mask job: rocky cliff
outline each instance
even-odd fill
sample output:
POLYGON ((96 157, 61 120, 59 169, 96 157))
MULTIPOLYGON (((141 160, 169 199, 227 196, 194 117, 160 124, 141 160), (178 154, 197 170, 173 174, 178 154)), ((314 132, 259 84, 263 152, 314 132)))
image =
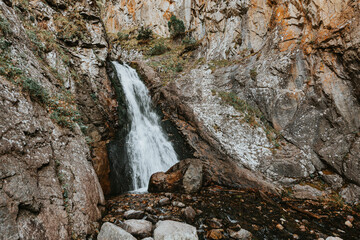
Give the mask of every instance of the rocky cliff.
POLYGON ((108 47, 106 36, 97 6, 94 2, 90 1, 0 1, 0 137, 0 239, 57 239, 84 238, 94 233, 105 202, 103 192, 109 191, 108 178, 109 167, 106 161, 106 141, 111 138, 116 118, 116 99, 105 69, 108 47))
MULTIPOLYGON (((319 175, 335 190, 342 191, 353 198, 360 182, 360 4, 353 0, 224 0, 220 1, 186 0, 126 0, 71 1, 67 0, 0 0, 0 190, 0 239, 53 239, 86 238, 95 233, 105 200, 103 194, 110 192, 109 169, 106 145, 113 137, 118 121, 116 96, 106 71, 107 58, 138 62, 139 72, 147 79, 155 100, 160 104, 166 117, 174 121, 195 151, 195 157, 208 160, 217 159, 207 166, 216 163, 215 170, 226 160, 225 166, 238 167, 243 176, 250 172, 259 172, 276 183, 286 185, 319 175), (183 21, 186 28, 186 37, 193 45, 169 38, 168 21, 173 14, 183 21), (140 26, 149 26, 155 34, 152 41, 138 44, 136 37, 140 26), (166 44, 166 52, 158 57, 148 53, 159 43, 166 44)), ((209 182, 241 183, 241 177, 232 175, 218 180, 209 178, 209 182)))
MULTIPOLYGON (((359 153, 359 129, 360 125, 359 90, 359 50, 360 38, 359 31, 360 11, 358 1, 331 1, 321 0, 299 1, 259 1, 255 0, 199 1, 184 0, 174 1, 132 1, 103 1, 102 17, 108 33, 130 32, 141 26, 149 26, 158 36, 158 41, 163 41, 160 37, 169 37, 167 23, 171 15, 175 15, 183 21, 187 31, 186 35, 198 41, 198 49, 186 55, 181 52, 175 60, 166 55, 161 59, 133 54, 133 59, 143 61, 154 67, 160 75, 169 72, 168 61, 183 63, 184 71, 180 74, 175 73, 170 76, 170 84, 163 88, 178 96, 181 102, 192 110, 195 118, 202 123, 213 142, 212 147, 233 159, 239 166, 258 171, 279 182, 285 184, 292 182, 296 179, 312 176, 322 170, 328 169, 341 175, 349 182, 360 184, 359 153), (192 61, 191 67, 186 67, 186 61, 192 61)), ((177 50, 176 42, 165 42, 172 52, 177 50)), ((175 119, 178 115, 175 108, 168 113, 175 119)), ((129 59, 125 51, 123 58, 129 59)), ((127 43, 121 44, 126 49, 127 43)))

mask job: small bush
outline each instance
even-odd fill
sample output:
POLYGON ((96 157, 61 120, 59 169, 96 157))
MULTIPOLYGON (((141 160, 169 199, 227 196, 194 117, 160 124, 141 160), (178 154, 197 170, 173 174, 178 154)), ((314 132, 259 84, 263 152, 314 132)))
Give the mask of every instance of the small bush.
POLYGON ((38 83, 32 79, 30 78, 24 78, 22 84, 23 89, 29 93, 31 99, 39 101, 41 103, 47 103, 49 99, 49 96, 46 90, 38 83))
POLYGON ((175 71, 178 72, 182 72, 183 71, 183 67, 182 64, 178 63, 175 68, 175 71))
POLYGON ((149 50, 149 55, 153 56, 158 55, 164 54, 167 50, 167 47, 163 44, 165 43, 160 43, 156 45, 149 50))
POLYGON ((256 80, 258 74, 257 73, 256 69, 254 68, 255 69, 251 69, 250 72, 250 76, 252 80, 256 80))
POLYGON ((8 35, 12 33, 12 30, 11 30, 9 22, 8 23, 7 19, 5 19, 0 16, 0 26, 1 30, 4 35, 8 35))
POLYGON ((139 31, 138 35, 136 39, 139 40, 148 40, 152 38, 152 34, 153 34, 152 30, 148 27, 145 28, 142 26, 139 31))
POLYGON ((12 43, 8 41, 4 38, 0 38, 0 49, 3 51, 5 51, 9 49, 9 48, 12 44, 12 43))
POLYGON ((176 16, 172 15, 174 16, 171 16, 170 20, 168 23, 169 31, 171 35, 171 37, 175 39, 175 38, 179 38, 184 36, 185 34, 185 26, 183 21, 176 18, 176 16))
POLYGON ((129 38, 129 34, 125 34, 125 33, 118 32, 117 34, 118 40, 128 40, 129 38))

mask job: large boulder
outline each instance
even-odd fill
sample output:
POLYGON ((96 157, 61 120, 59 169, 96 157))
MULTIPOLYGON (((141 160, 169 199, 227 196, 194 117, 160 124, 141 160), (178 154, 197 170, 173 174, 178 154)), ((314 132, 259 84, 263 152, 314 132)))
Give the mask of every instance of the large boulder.
POLYGON ((111 223, 107 222, 102 225, 102 226, 99 234, 97 238, 99 240, 136 240, 136 238, 132 236, 132 235, 121 228, 111 223))
POLYGON ((137 237, 146 238, 144 237, 149 237, 151 236, 152 228, 152 223, 148 221, 144 220, 133 219, 129 220, 125 220, 121 227, 131 234, 137 237))
POLYGON ((239 168, 237 165, 229 161, 223 161, 215 159, 206 160, 194 159, 186 159, 181 161, 172 167, 166 172, 159 172, 152 175, 150 179, 148 190, 150 192, 181 192, 190 193, 199 191, 202 186, 218 185, 233 188, 244 189, 254 188, 269 192, 275 193, 279 192, 277 188, 263 179, 260 174, 256 174, 246 169, 239 168))
POLYGON ((157 240, 197 240, 198 238, 196 231, 196 228, 190 225, 184 223, 168 220, 166 221, 159 221, 156 225, 156 227, 154 231, 154 239, 157 240))

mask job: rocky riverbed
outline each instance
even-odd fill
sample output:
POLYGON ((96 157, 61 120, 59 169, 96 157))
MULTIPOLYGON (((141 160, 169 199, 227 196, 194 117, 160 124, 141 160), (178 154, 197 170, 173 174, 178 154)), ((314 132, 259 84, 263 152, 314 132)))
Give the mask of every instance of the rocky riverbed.
POLYGON ((168 220, 185 223, 196 227, 197 234, 199 239, 357 239, 360 235, 360 216, 358 207, 351 207, 335 200, 298 200, 285 195, 281 196, 254 190, 234 190, 213 186, 194 194, 164 193, 126 194, 108 199, 107 204, 107 212, 102 222, 111 222, 131 232, 138 239, 153 236, 153 230, 157 228, 168 220), (138 232, 134 232, 133 224, 137 226, 138 232), (140 232, 147 228, 147 233, 140 232), (129 219, 139 219, 134 221, 129 219))

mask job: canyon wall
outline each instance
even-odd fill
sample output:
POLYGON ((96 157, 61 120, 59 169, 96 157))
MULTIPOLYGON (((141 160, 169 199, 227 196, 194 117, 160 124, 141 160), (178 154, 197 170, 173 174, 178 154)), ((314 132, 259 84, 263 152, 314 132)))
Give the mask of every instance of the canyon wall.
MULTIPOLYGON (((261 172, 273 179, 287 184, 297 178, 308 177, 321 170, 329 168, 354 183, 360 184, 359 141, 360 114, 359 101, 359 86, 360 6, 358 1, 296 0, 279 1, 241 0, 203 1, 198 0, 156 1, 102 1, 102 16, 107 33, 128 32, 143 26, 149 26, 158 37, 169 37, 167 23, 171 15, 175 15, 184 22, 188 36, 196 39, 201 46, 191 54, 198 60, 190 70, 178 75, 171 80, 175 86, 171 87, 183 103, 187 104, 193 111, 196 118, 203 123, 216 143, 212 146, 229 156, 240 166, 261 172), (231 101, 247 106, 238 112, 231 101)), ((147 61, 151 65, 152 59, 137 57, 133 60, 147 61)), ((158 71, 165 71, 159 66, 158 71)))
POLYGON ((91 236, 98 227, 105 201, 103 191, 108 192, 110 188, 108 176, 110 170, 107 161, 106 143, 111 137, 117 116, 117 102, 105 69, 108 47, 105 33, 97 5, 91 1, 37 1, 6 0, 0 2, 0 137, 0 239, 84 239, 91 236))

